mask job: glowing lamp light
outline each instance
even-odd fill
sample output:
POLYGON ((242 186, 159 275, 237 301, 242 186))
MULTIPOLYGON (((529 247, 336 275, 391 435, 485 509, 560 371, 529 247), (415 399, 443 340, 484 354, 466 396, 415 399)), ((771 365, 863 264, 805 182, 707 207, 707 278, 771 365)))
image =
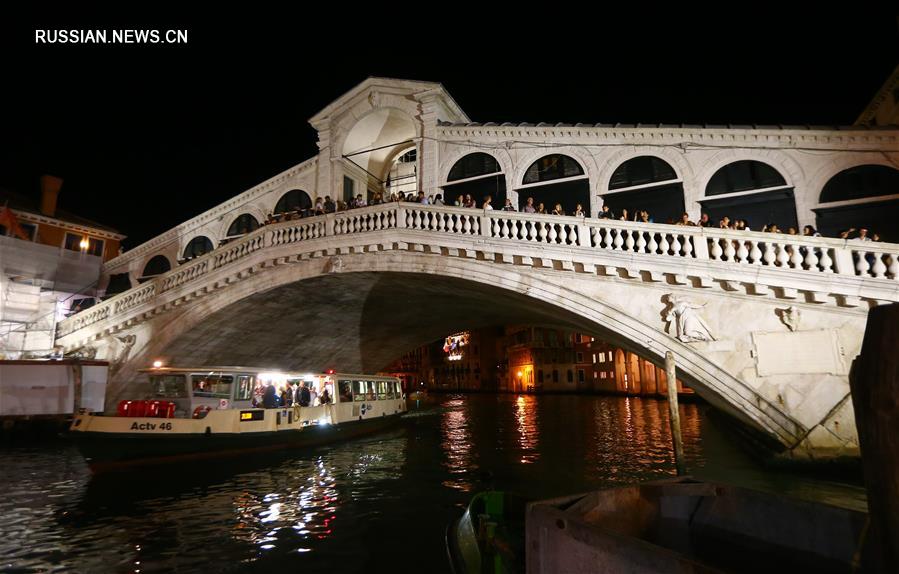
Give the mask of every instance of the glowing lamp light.
POLYGON ((333 374, 335 373, 334 369, 329 369, 325 372, 328 374, 333 374))
POLYGON ((155 368, 159 368, 163 366, 163 362, 159 360, 157 360, 153 362, 153 367, 155 368))
POLYGON ((83 250, 87 250, 89 246, 89 240, 85 237, 80 241, 79 245, 82 251, 83 250))
POLYGON ((517 373, 517 377, 521 378, 523 375, 522 371, 518 371, 517 373))

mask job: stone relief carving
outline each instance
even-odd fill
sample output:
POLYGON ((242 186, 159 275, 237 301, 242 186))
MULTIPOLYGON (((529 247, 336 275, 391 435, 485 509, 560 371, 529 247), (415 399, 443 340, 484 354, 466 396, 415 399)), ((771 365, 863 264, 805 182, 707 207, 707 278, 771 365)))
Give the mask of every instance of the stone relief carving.
POLYGON ((118 353, 111 362, 109 371, 112 373, 117 372, 128 359, 132 348, 136 342, 137 336, 132 334, 120 337, 118 336, 114 337, 119 341, 122 346, 118 353))
POLYGON ((333 256, 326 261, 324 268, 324 272, 329 273, 340 273, 343 269, 343 262, 340 256, 333 256))
POLYGON ((790 306, 785 309, 779 309, 776 311, 784 325, 788 327, 790 331, 796 331, 798 330, 801 317, 800 309, 795 306, 790 306))
POLYGON ((665 316, 665 320, 669 323, 668 332, 683 342, 712 341, 716 340, 707 324, 697 311, 706 305, 705 303, 697 304, 677 295, 668 293, 667 298, 671 306, 665 316), (675 324, 672 329, 671 323, 675 324))
POLYGON ((66 355, 67 358, 84 359, 95 359, 98 351, 97 347, 89 346, 84 346, 66 355))

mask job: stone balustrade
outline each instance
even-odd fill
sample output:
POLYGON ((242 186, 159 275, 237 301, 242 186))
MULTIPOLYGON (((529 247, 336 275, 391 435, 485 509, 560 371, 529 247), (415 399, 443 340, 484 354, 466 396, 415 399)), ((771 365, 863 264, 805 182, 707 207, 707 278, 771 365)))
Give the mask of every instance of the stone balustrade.
POLYGON ((724 270, 761 268, 772 272, 797 273, 813 281, 826 275, 841 276, 858 281, 873 281, 888 288, 899 282, 899 245, 838 239, 562 216, 545 215, 404 203, 389 203, 354 210, 264 226, 248 235, 60 322, 58 328, 58 337, 71 334, 92 324, 112 318, 151 300, 158 295, 196 281, 213 271, 239 265, 248 256, 265 248, 319 240, 329 237, 377 233, 389 230, 438 234, 463 240, 500 242, 513 251, 516 245, 560 248, 583 254, 616 253, 670 265, 674 273, 689 261, 706 263, 724 270))

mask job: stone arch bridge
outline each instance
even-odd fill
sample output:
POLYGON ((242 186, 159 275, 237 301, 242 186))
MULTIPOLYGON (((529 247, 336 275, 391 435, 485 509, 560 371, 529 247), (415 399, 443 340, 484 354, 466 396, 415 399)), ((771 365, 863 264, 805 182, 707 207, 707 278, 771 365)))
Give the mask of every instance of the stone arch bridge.
POLYGON ((459 329, 514 322, 563 326, 613 341, 661 365, 666 350, 674 351, 680 375, 705 399, 780 443, 794 457, 858 456, 858 445, 847 378, 850 365, 860 349, 867 312, 874 305, 899 301, 899 245, 706 228, 433 206, 396 202, 267 225, 63 321, 58 325, 58 341, 69 353, 80 349, 112 361, 110 405, 126 394, 137 370, 160 358, 170 364, 240 364, 293 369, 333 369, 374 372, 409 349, 459 329))

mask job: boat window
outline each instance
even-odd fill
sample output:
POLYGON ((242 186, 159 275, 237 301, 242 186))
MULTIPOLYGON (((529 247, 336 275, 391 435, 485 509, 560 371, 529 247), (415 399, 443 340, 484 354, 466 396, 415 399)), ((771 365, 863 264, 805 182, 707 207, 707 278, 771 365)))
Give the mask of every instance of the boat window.
POLYGON ((193 397, 231 398, 231 389, 234 379, 233 375, 210 374, 206 375, 195 374, 191 376, 193 393, 193 397))
POLYGON ((402 394, 401 390, 400 385, 398 382, 394 381, 395 394, 396 398, 402 398, 402 394))
POLYGON ((341 380, 338 381, 339 397, 339 402, 353 402, 352 381, 341 380))
POLYGON ((387 393, 387 383, 384 381, 377 381, 378 399, 380 400, 384 400, 388 398, 387 393))
POLYGON ((357 402, 361 402, 367 400, 368 388, 368 383, 365 381, 360 381, 356 380, 358 381, 353 381, 354 385, 354 400, 357 402))
POLYGON ((154 375, 150 377, 152 393, 152 398, 165 398, 169 399, 180 398, 187 398, 188 396, 185 380, 183 375, 175 375, 167 374, 165 375, 154 375))
POLYGON ((386 381, 382 383, 386 389, 386 399, 394 399, 394 385, 392 381, 386 381))
POLYGON ((250 375, 238 375, 238 381, 237 394, 234 400, 250 400, 254 390, 255 377, 250 375))

